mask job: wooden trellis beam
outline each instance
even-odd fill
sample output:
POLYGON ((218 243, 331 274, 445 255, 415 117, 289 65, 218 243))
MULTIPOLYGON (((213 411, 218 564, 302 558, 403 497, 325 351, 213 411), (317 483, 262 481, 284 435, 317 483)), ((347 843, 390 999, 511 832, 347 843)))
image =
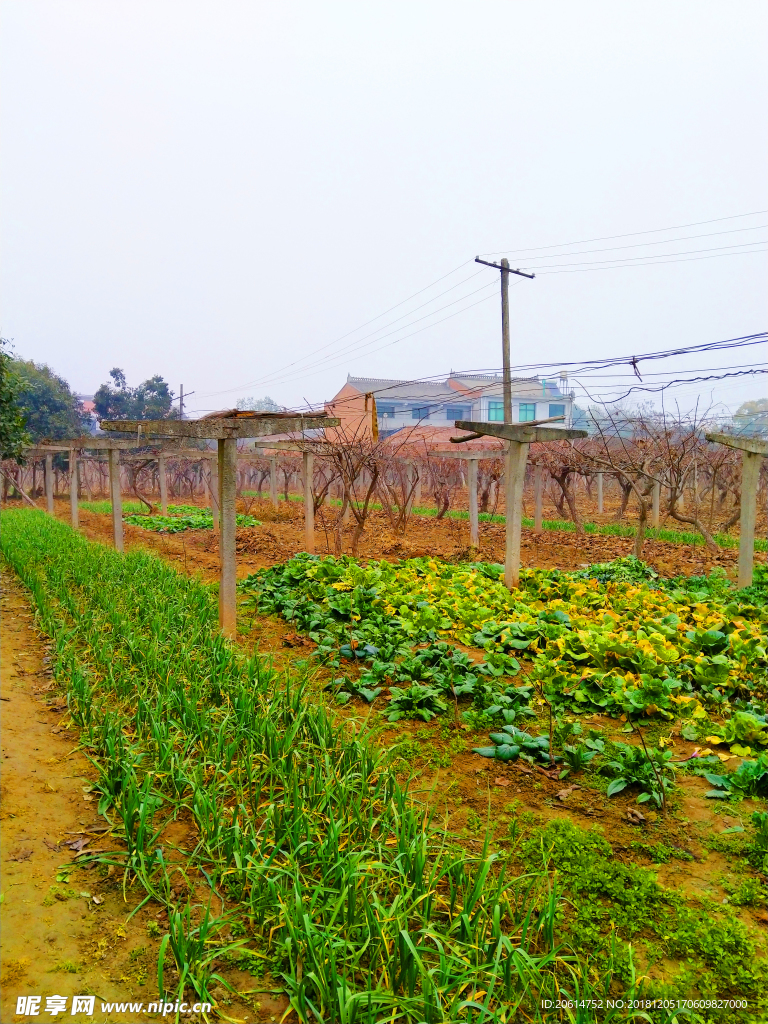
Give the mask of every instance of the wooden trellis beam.
POLYGON ((322 414, 310 415, 247 413, 232 411, 195 420, 155 420, 151 421, 119 420, 100 423, 103 430, 137 434, 134 447, 140 446, 142 437, 166 437, 193 438, 201 440, 214 439, 218 442, 218 503, 220 522, 220 554, 219 621, 223 633, 233 639, 236 633, 236 505, 237 439, 265 437, 281 433, 298 433, 319 428, 339 425, 340 421, 322 414))

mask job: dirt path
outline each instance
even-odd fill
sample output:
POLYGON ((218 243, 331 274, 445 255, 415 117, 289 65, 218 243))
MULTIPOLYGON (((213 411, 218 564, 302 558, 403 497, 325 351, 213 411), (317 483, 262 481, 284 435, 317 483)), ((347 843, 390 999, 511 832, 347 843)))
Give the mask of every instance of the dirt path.
POLYGON ((2 659, 0 665, 0 691, 2 698, 2 785, 0 789, 0 854, 3 902, 0 911, 2 929, 0 1021, 24 1020, 16 1015, 17 996, 42 996, 39 1017, 65 1022, 89 1018, 70 1015, 73 995, 96 995, 95 1020, 126 1022, 134 1020, 132 1013, 101 1012, 101 1002, 149 1002, 156 998, 157 988, 153 976, 158 944, 147 935, 147 915, 125 924, 128 911, 113 879, 97 870, 75 867, 76 851, 65 845, 90 840, 91 847, 115 845, 98 838, 106 823, 97 815, 93 798, 84 791, 95 772, 83 754, 73 750, 78 738, 62 726, 66 706, 47 668, 48 646, 35 628, 26 591, 5 567, 2 571, 2 659), (54 1017, 45 1017, 46 996, 66 996, 67 1011, 54 1017))

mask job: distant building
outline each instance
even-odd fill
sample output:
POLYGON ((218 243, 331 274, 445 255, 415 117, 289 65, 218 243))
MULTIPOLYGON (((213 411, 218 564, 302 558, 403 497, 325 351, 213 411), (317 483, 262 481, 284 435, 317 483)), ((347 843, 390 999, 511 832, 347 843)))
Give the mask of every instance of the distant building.
POLYGON ((75 395, 80 404, 82 412, 87 419, 87 423, 84 424, 86 430, 91 434, 95 434, 98 427, 98 422, 96 414, 93 395, 82 395, 75 395))
MULTIPOLYGON (((461 375, 452 373, 443 381, 413 382, 348 376, 346 384, 326 406, 327 412, 340 418, 345 431, 352 434, 365 422, 369 422, 375 404, 379 434, 384 437, 403 429, 421 426, 446 427, 459 420, 494 423, 504 421, 503 381, 500 375, 461 375)), ((518 378, 512 380, 512 422, 522 423, 562 416, 565 420, 552 426, 571 427, 573 413, 573 393, 555 379, 518 378)))

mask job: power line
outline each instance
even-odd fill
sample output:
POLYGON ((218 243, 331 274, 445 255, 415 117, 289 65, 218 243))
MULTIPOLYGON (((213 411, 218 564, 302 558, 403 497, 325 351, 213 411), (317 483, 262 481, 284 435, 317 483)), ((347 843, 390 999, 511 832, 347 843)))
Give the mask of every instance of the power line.
POLYGON ((585 265, 577 269, 566 270, 544 269, 539 271, 539 276, 546 276, 550 274, 560 274, 590 272, 597 272, 615 269, 630 269, 640 267, 653 266, 668 263, 690 262, 743 255, 749 255, 767 251, 766 249, 755 249, 755 250, 732 253, 722 252, 707 256, 691 257, 679 259, 656 259, 651 262, 620 265, 614 264, 610 266, 597 266, 585 265))
POLYGON ((749 213, 717 218, 700 222, 693 222, 684 224, 607 236, 602 236, 553 245, 535 247, 524 249, 487 252, 482 255, 522 255, 527 253, 559 248, 566 248, 578 244, 586 244, 594 242, 629 237, 633 237, 673 230, 679 230, 691 227, 723 222, 731 220, 741 219, 752 216, 756 216, 768 213, 768 208, 749 213))
MULTIPOLYGON (((599 360, 568 361, 556 363, 534 363, 515 366, 510 369, 516 374, 535 371, 558 371, 568 368, 569 380, 575 381, 583 374, 608 369, 614 366, 628 365, 634 368, 641 362, 745 347, 768 342, 768 332, 758 332, 750 335, 687 346, 683 346, 636 355, 626 355, 599 360)), ((446 378, 445 372, 405 381, 388 382, 386 387, 373 389, 373 394, 378 396, 405 385, 416 385, 446 378)), ((502 369, 495 367, 451 372, 457 378, 499 374, 502 369)), ((498 386, 499 380, 483 385, 479 382, 471 391, 480 392, 498 386)), ((334 404, 341 405, 357 400, 357 395, 346 400, 341 398, 334 404)), ((456 404, 461 404, 462 394, 457 392, 455 398, 456 404)), ((548 373, 546 379, 559 377, 559 372, 548 373)), ((684 381, 694 382, 690 377, 684 381)))
MULTIPOLYGON (((675 253, 657 254, 646 256, 637 255, 632 257, 620 258, 598 261, 582 261, 578 263, 571 263, 552 265, 556 267, 562 267, 599 266, 604 264, 631 263, 635 265, 640 265, 639 261, 667 261, 666 257, 682 256, 701 253, 720 252, 731 249, 752 247, 766 244, 768 239, 764 239, 753 242, 743 242, 728 246, 717 246, 709 248, 683 251, 675 253)), ((543 271, 550 270, 550 265, 542 268, 536 267, 535 269, 543 271)))
MULTIPOLYGON (((419 290, 400 302, 390 307, 382 313, 374 317, 360 325, 358 327, 314 350, 313 356, 337 343, 344 340, 351 335, 363 329, 414 298, 438 284, 472 262, 471 260, 467 260, 446 274, 419 290)), ((262 379, 258 379, 245 383, 232 388, 210 393, 202 397, 210 397, 221 394, 230 393, 262 382, 262 379)), ((302 359, 298 359, 273 372, 278 373, 288 369, 302 362, 302 359)), ((477 274, 473 274, 467 278, 448 289, 440 295, 442 295, 466 282, 477 274)), ((437 295, 432 302, 441 296, 437 295)))
MULTIPOLYGON (((346 354, 348 350, 359 345, 368 338, 373 338, 368 345, 363 345, 361 349, 365 349, 394 334, 407 329, 414 324, 418 323, 425 319, 427 319, 448 308, 494 286, 494 282, 490 282, 473 291, 462 296, 455 300, 440 307, 425 315, 400 326, 388 334, 380 335, 379 331, 384 330, 392 324, 383 325, 383 327, 369 335, 366 336, 346 346, 338 352, 334 354, 331 358, 336 358, 344 354, 346 359, 347 358, 346 354)), ((288 380, 296 379, 295 377, 289 376, 275 379, 277 374, 283 371, 277 370, 254 382, 250 382, 253 384, 267 384, 282 383, 288 380)), ((299 372, 303 374, 308 370, 312 369, 319 365, 327 366, 326 359, 320 359, 315 362, 305 365, 299 372)), ((442 320, 437 322, 438 324, 449 317, 447 317, 442 320)), ((473 274, 471 277, 477 276, 477 274, 473 274)), ((405 315, 410 317, 410 313, 405 315)), ((405 337, 409 337, 413 335, 408 335, 405 337)), ((423 305, 427 305, 430 303, 426 303, 423 305)), ((427 325, 431 327, 435 325, 427 325)), ((416 334, 420 332, 412 332, 416 334)), ((397 339, 401 341, 405 339, 397 339)), ((312 358, 309 356, 305 358, 312 358)), ((471 306, 465 308, 471 308, 471 306)), ((477 303, 471 304, 476 305, 477 303)), ((477 273, 482 273, 481 271, 477 273)), ((314 355, 318 353, 313 353, 314 355)), ((470 278, 465 279, 469 280, 470 278)))
POLYGON ((566 256, 579 255, 612 251, 620 251, 632 248, 665 245, 680 241, 714 237, 747 231, 759 230, 767 228, 768 224, 762 224, 749 227, 730 229, 726 231, 704 233, 645 242, 634 243, 627 245, 588 250, 578 250, 571 252, 561 252, 530 258, 537 260, 548 260, 566 256))

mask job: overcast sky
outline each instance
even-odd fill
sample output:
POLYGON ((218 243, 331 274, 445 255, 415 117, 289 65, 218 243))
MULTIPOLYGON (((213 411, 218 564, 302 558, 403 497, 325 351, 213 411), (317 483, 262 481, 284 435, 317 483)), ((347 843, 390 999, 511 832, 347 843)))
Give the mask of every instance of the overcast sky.
MULTIPOLYGON (((119 365, 134 384, 155 373, 191 392, 190 412, 229 407, 242 396, 267 394, 288 407, 330 398, 353 375, 412 378, 501 365, 497 272, 471 263, 477 254, 516 250, 511 265, 561 270, 517 283, 510 293, 513 364, 567 361, 705 343, 761 331, 766 323, 766 214, 766 0, 459 2, 225 2, 6 0, 2 5, 2 330, 21 356, 48 363, 82 393, 90 393, 119 365), (607 259, 631 262, 576 273, 568 264, 607 259), (586 244, 581 241, 669 227, 671 231, 586 244), (605 254, 563 256, 604 247, 605 254)), ((765 377, 684 388, 732 405, 765 394, 765 377)), ((753 363, 766 354, 764 346, 676 363, 704 368, 753 363)))

